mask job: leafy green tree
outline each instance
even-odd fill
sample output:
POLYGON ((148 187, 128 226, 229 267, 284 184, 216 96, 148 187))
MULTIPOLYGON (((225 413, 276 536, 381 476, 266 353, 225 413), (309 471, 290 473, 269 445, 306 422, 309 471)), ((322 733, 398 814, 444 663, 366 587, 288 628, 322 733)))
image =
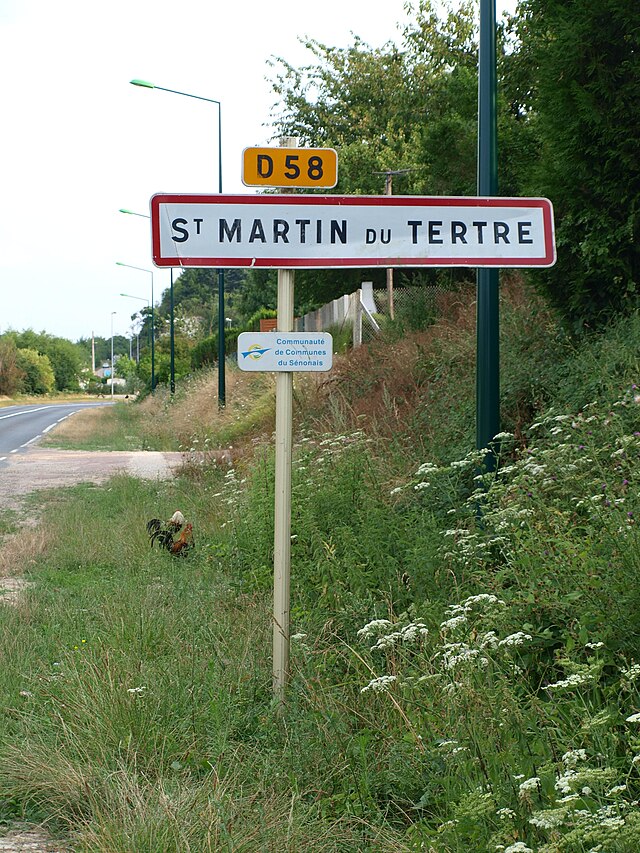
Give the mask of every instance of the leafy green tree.
POLYGON ((82 355, 74 343, 62 338, 53 338, 48 342, 46 353, 50 360, 55 374, 55 384, 58 391, 70 390, 74 391, 79 389, 79 379, 82 368, 82 355))
POLYGON ((527 79, 521 70, 526 69, 530 79, 528 90, 521 83, 520 96, 524 108, 534 112, 541 150, 531 174, 531 191, 549 196, 555 207, 558 260, 554 268, 540 275, 543 292, 575 329, 597 326, 615 314, 629 312, 638 306, 640 294, 640 111, 637 104, 640 87, 640 4, 627 0, 522 0, 520 8, 520 81, 527 79))
POLYGON ((237 306, 239 315, 244 322, 262 308, 275 309, 277 304, 277 274, 276 270, 253 269, 248 271, 244 285, 239 295, 237 306))
POLYGON ((10 335, 0 336, 0 394, 11 397, 20 391, 25 375, 18 362, 18 351, 14 339, 10 335))
MULTIPOLYGON (((280 134, 298 136, 303 144, 336 147, 339 155, 339 193, 383 194, 385 187, 385 171, 400 170, 404 173, 394 178, 394 194, 476 195, 477 106, 477 3, 467 0, 458 7, 442 11, 432 0, 421 0, 405 30, 401 49, 390 43, 374 50, 359 39, 345 49, 330 47, 313 40, 305 42, 313 61, 299 69, 281 59, 275 60, 273 86, 280 101, 275 121, 280 134)), ((500 160, 501 193, 518 195, 525 166, 536 153, 535 128, 512 94, 517 83, 508 81, 520 67, 513 61, 512 35, 501 26, 499 42, 500 99, 498 105, 501 135, 504 140, 500 160)), ((299 273, 296 278, 297 296, 312 307, 358 287, 363 278, 382 284, 385 272, 379 270, 299 273)), ((416 274, 408 269, 403 275, 409 283, 416 274)), ((419 280, 436 279, 434 270, 419 280)))
POLYGON ((26 347, 17 349, 17 365, 24 374, 21 390, 25 393, 39 395, 51 393, 55 387, 55 375, 48 356, 41 354, 35 350, 26 347))
POLYGON ((51 335, 45 332, 37 333, 29 328, 15 335, 16 346, 21 349, 28 348, 48 357, 55 376, 55 387, 58 391, 71 390, 79 390, 79 378, 83 367, 84 355, 82 348, 67 339, 51 335))

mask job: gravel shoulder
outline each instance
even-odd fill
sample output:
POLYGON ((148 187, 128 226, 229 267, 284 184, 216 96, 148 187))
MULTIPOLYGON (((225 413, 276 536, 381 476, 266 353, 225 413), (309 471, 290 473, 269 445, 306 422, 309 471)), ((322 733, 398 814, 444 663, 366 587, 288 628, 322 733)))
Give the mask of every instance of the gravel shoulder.
POLYGON ((96 452, 50 449, 34 446, 12 456, 0 468, 0 505, 13 509, 21 509, 23 504, 22 497, 35 491, 70 486, 83 482, 102 483, 119 471, 145 479, 169 479, 184 460, 184 455, 178 452, 130 451, 106 451, 96 452))

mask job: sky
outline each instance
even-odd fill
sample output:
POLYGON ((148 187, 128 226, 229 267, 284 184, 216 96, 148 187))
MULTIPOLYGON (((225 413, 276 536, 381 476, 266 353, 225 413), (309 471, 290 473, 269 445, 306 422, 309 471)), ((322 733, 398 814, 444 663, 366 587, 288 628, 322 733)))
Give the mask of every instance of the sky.
POLYGON ((402 24, 406 23, 405 0, 325 0, 321 3, 248 0, 221 3, 214 0, 111 0, 103 5, 80 0, 0 0, 0 116, 0 331, 31 329, 70 339, 131 334, 131 315, 150 301, 152 283, 156 303, 169 284, 169 271, 156 269, 152 264, 149 220, 118 212, 122 208, 147 215, 152 194, 218 192, 218 106, 201 101, 128 84, 133 78, 221 102, 223 192, 252 193, 241 181, 242 150, 249 146, 274 144, 270 121, 275 97, 269 82, 269 60, 278 55, 296 67, 313 60, 299 39, 307 37, 342 48, 352 43, 354 33, 375 48, 392 39, 400 44, 402 24))

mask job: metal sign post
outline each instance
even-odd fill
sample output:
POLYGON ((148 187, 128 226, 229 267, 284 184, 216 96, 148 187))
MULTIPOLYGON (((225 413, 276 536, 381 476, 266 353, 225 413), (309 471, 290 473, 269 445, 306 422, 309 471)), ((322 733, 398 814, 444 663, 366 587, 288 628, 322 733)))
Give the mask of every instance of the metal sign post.
MULTIPOLYGON (((291 554, 291 495, 293 374, 289 372, 277 372, 276 377, 275 481, 274 498, 274 582, 273 605, 273 695, 279 713, 284 710, 287 683, 289 679, 290 633, 290 576, 291 554)), ((279 269, 277 285, 277 332, 289 332, 293 330, 295 272, 289 269, 279 269)), ((281 147, 297 147, 297 140, 293 138, 282 138, 281 147)))
MULTIPOLYGON (((477 270, 477 283, 476 444, 477 449, 490 448, 494 438, 500 431, 499 330, 499 271, 485 268, 477 270)), ((478 192, 480 196, 495 196, 498 190, 497 167, 497 85, 496 62, 496 0, 480 0, 479 86, 478 109, 478 192)), ((495 452, 491 449, 484 460, 488 470, 494 470, 496 463, 495 452)))
MULTIPOLYGON (((290 618, 291 509, 292 421, 293 374, 289 372, 277 372, 276 377, 275 483, 274 562, 273 634, 273 685, 274 697, 279 707, 283 707, 289 672, 290 618)), ((278 270, 278 331, 292 331, 294 314, 294 288, 295 272, 291 270, 278 270)))

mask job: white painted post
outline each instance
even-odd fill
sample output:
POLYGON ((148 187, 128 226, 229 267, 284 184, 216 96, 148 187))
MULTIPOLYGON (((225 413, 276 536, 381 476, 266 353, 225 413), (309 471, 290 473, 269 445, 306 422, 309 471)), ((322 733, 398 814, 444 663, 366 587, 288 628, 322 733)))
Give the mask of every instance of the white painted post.
MULTIPOLYGON (((273 657, 273 680, 274 696, 280 705, 284 705, 285 693, 289 671, 289 637, 291 526, 291 489, 293 372, 281 372, 276 374, 276 408, 274 564, 273 657)), ((278 270, 278 331, 291 331, 293 322, 294 271, 290 270, 278 270)))
POLYGON ((358 290, 350 295, 351 302, 350 315, 353 326, 352 331, 352 343, 354 349, 362 345, 362 313, 361 290, 358 290))
MULTIPOLYGON (((274 551, 273 649, 273 691, 279 710, 283 710, 289 673, 290 629, 290 568, 291 546, 291 485, 293 372, 278 372, 276 376, 275 492, 274 551)), ((293 270, 278 270, 277 330, 283 332, 292 331, 294 316, 294 290, 295 274, 293 270)), ((297 140, 287 139, 281 141, 281 147, 297 147, 297 140)))

